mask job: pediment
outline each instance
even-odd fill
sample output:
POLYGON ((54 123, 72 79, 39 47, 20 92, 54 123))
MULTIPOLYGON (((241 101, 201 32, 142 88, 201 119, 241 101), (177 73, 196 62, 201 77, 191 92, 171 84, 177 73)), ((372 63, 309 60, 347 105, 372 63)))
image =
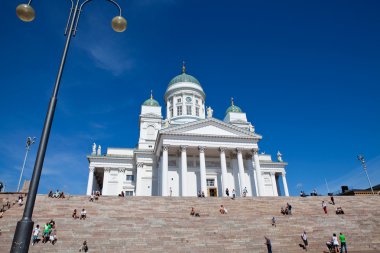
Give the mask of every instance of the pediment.
POLYGON ((201 135, 208 136, 215 136, 238 137, 254 137, 250 132, 246 130, 213 118, 207 119, 189 123, 174 127, 165 129, 159 132, 161 133, 174 134, 192 135, 203 136, 201 135))

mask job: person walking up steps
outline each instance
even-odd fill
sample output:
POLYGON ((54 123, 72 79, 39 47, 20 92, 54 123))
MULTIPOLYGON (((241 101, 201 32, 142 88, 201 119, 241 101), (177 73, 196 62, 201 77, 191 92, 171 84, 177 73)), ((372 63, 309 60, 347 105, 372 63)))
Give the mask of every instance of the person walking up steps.
POLYGON ((264 237, 266 242, 264 243, 266 244, 268 253, 272 253, 272 250, 271 243, 270 239, 265 236, 264 237))
POLYGON ((345 251, 345 253, 347 253, 346 243, 346 239, 344 234, 342 232, 341 234, 340 232, 339 239, 341 243, 340 252, 342 253, 343 251, 343 247, 345 251))
POLYGON ((327 214, 327 205, 325 201, 322 201, 322 207, 324 211, 325 214, 327 214))
POLYGON ((304 249, 307 251, 308 242, 306 232, 305 230, 301 235, 301 237, 303 241, 304 245, 304 249))

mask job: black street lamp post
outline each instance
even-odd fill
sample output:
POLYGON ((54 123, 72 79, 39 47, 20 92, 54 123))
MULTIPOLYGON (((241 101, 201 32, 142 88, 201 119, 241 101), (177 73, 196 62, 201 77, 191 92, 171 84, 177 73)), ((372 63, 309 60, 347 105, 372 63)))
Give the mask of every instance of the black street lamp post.
MULTIPOLYGON (((24 253, 28 252, 34 223, 32 220, 32 216, 36 198, 40 178, 51 128, 53 120, 61 78, 65 63, 68 49, 71 41, 71 37, 75 35, 79 19, 83 6, 91 0, 85 0, 80 5, 80 0, 76 0, 75 5, 73 0, 71 0, 71 8, 65 32, 67 38, 64 48, 63 53, 54 88, 46 116, 35 163, 27 198, 22 219, 17 224, 11 248, 11 253, 24 253)), ((35 12, 30 5, 32 0, 29 0, 28 4, 20 4, 16 9, 17 16, 23 21, 29 22, 33 20, 35 16, 35 12)), ((107 0, 115 5, 119 10, 119 15, 112 19, 112 28, 117 32, 122 32, 126 29, 127 23, 125 19, 121 15, 121 7, 113 0, 107 0)))

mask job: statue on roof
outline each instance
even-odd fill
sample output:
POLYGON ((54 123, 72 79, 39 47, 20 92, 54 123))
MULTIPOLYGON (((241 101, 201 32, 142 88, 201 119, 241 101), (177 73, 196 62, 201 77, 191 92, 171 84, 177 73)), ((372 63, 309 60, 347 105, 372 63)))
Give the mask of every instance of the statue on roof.
POLYGON ((101 154, 101 145, 98 146, 97 155, 100 156, 101 154))
POLYGON ((96 143, 94 142, 92 146, 92 155, 95 155, 96 153, 96 143))
POLYGON ((170 123, 168 119, 164 120, 164 126, 165 128, 169 127, 169 123, 170 123))
POLYGON ((250 123, 249 126, 249 130, 251 134, 254 134, 255 130, 254 126, 250 123))
POLYGON ((278 162, 283 162, 282 157, 282 155, 279 150, 277 153, 277 156, 278 162))
POLYGON ((213 109, 210 107, 208 107, 207 110, 207 118, 212 118, 213 116, 213 109))

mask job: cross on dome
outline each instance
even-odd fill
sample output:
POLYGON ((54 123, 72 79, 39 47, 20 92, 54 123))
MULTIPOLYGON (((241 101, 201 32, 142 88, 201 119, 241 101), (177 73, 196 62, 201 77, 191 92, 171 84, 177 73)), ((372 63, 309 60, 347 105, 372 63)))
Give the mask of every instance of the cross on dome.
POLYGON ((242 113, 244 112, 240 109, 242 108, 240 108, 234 104, 234 99, 235 98, 231 97, 231 106, 226 110, 226 114, 228 114, 230 112, 238 113, 242 113))
POLYGON ((182 73, 186 73, 186 68, 185 61, 183 61, 182 69, 182 73))

